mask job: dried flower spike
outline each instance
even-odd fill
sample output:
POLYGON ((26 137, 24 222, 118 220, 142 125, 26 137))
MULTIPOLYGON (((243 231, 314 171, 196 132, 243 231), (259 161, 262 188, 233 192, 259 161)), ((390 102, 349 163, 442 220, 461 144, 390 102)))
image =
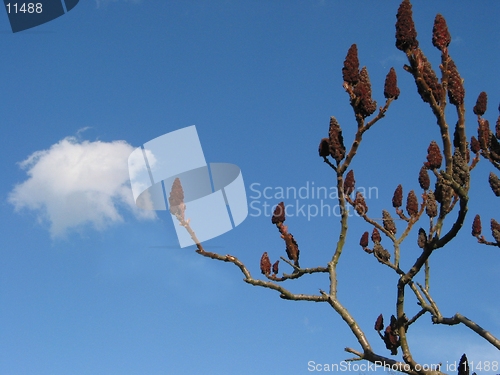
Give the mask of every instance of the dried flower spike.
POLYGON ((339 163, 345 156, 346 150, 343 141, 342 131, 335 117, 332 116, 330 119, 329 138, 329 145, 330 155, 339 163))
POLYGON ((451 41, 451 36, 448 30, 446 22, 444 18, 441 14, 437 14, 434 21, 432 41, 433 45, 441 51, 445 52, 451 41))
POLYGON ((403 0, 399 7, 396 17, 397 17, 396 28, 396 47, 400 50, 404 51, 418 47, 417 34, 414 23, 412 17, 412 7, 409 0, 403 0))
POLYGON ((417 216, 418 212, 418 201, 414 191, 412 190, 411 190, 408 195, 407 200, 406 209, 411 218, 417 216))
POLYGON ((300 252, 297 243, 292 234, 286 234, 284 238, 286 246, 286 252, 289 259, 289 260, 294 261, 294 263, 298 268, 299 266, 299 258, 300 252))
POLYGON ((380 332, 383 328, 384 327, 383 316, 381 313, 377 318, 374 326, 375 330, 380 332))
POLYGON ((369 232, 365 231, 361 237, 360 242, 360 246, 364 248, 366 248, 368 245, 369 232))
POLYGON ((475 136, 472 136, 471 138, 470 147, 472 152, 476 154, 481 150, 481 147, 479 142, 475 136))
POLYGON ((402 186, 400 183, 395 190, 392 200, 393 207, 398 208, 402 206, 403 193, 402 186))
POLYGON ((483 151, 488 152, 489 149, 491 144, 491 133, 489 125, 489 121, 484 119, 480 119, 479 121, 478 132, 478 139, 480 146, 483 151))
POLYGON ((359 79, 359 64, 357 46, 358 45, 354 44, 349 48, 342 70, 343 78, 344 81, 353 86, 357 84, 359 79))
POLYGON ((426 214, 431 218, 436 217, 437 215, 437 203, 433 192, 428 190, 427 194, 426 209, 426 214))
POLYGON ((444 92, 442 87, 438 79, 434 70, 424 54, 420 51, 419 55, 421 60, 422 72, 422 76, 425 83, 428 86, 426 87, 416 80, 418 93, 419 93, 424 102, 431 103, 431 95, 433 95, 435 100, 439 105, 444 98, 444 92))
POLYGON ((365 200, 362 194, 363 193, 357 192, 356 195, 356 197, 354 201, 354 204, 356 212, 360 215, 364 215, 368 212, 368 208, 366 204, 365 200))
POLYGON ((389 232, 393 234, 396 234, 397 229, 396 228, 394 221, 389 212, 385 210, 383 210, 382 213, 383 221, 383 225, 385 229, 389 232))
POLYGON ((381 241, 381 237, 380 233, 377 228, 373 228, 373 229, 372 233, 371 238, 374 243, 380 243, 381 241))
POLYGON ((448 95, 450 103, 454 105, 459 106, 464 102, 465 91, 463 85, 463 81, 453 60, 450 59, 448 63, 448 72, 449 76, 448 83, 448 95))
POLYGON ((474 218, 472 228, 472 235, 475 237, 480 236, 482 232, 482 227, 481 222, 480 215, 476 214, 474 218))
POLYGON ((489 177, 489 183, 492 190, 497 197, 500 196, 500 179, 492 172, 490 172, 489 177))
POLYGON ((419 174, 418 180, 421 188, 424 190, 428 190, 430 186, 430 179, 426 168, 423 166, 420 171, 419 174))
POLYGON ((272 223, 275 224, 282 223, 286 220, 285 213, 285 209, 284 202, 280 202, 276 207, 273 214, 272 219, 272 223))
POLYGON ((272 271, 274 275, 277 275, 279 272, 279 260, 277 260, 272 266, 272 271))
POLYGON ((425 231, 423 228, 419 228, 418 237, 417 243, 419 248, 424 248, 427 242, 427 236, 425 231))
POLYGON ((389 261, 391 256, 389 252, 385 249, 383 247, 380 243, 375 243, 373 250, 375 256, 379 262, 383 263, 389 261))
POLYGON ((463 354, 459 362, 458 371, 458 375, 469 375, 470 371, 468 361, 466 355, 467 354, 463 354))
POLYGON ((500 243, 500 225, 496 220, 492 219, 491 220, 491 231, 494 238, 497 243, 500 243))
POLYGON ((184 220, 185 209, 184 198, 184 194, 182 186, 179 178, 176 178, 173 183, 172 186, 169 197, 169 210, 171 214, 179 217, 184 220))
POLYGON ((368 74, 366 67, 363 67, 359 74, 359 83, 355 86, 353 91, 356 97, 356 101, 355 112, 365 118, 369 116, 375 112, 377 108, 377 102, 372 100, 372 93, 370 80, 368 74))
POLYGON ((428 160, 424 165, 429 169, 437 169, 441 167, 442 161, 442 156, 439 147, 435 141, 432 141, 429 146, 427 152, 428 150, 427 160, 428 160))
POLYGON ((384 97, 388 99, 391 98, 395 100, 398 99, 400 92, 399 88, 397 86, 397 78, 396 73, 393 67, 392 66, 389 72, 386 77, 384 87, 384 97))
POLYGON ((483 116, 486 111, 487 107, 487 93, 483 91, 479 95, 477 99, 476 104, 473 109, 474 114, 478 115, 479 116, 483 116))
POLYGON ((343 188, 344 192, 344 194, 349 195, 354 192, 355 186, 355 182, 353 170, 350 170, 347 174, 345 179, 344 182, 343 188))
POLYGON ((319 155, 321 157, 327 157, 330 153, 329 144, 329 140, 328 138, 325 138, 321 139, 318 149, 319 155))
POLYGON ((264 252, 262 256, 260 261, 260 265, 261 273, 265 275, 269 275, 271 272, 271 263, 267 252, 264 252))

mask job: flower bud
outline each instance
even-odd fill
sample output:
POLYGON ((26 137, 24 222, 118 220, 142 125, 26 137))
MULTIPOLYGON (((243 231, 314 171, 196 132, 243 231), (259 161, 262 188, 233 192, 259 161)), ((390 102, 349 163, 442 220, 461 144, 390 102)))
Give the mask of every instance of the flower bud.
POLYGON ((360 215, 363 215, 367 213, 368 212, 368 208, 366 204, 365 200, 362 194, 363 193, 357 192, 356 197, 354 201, 354 204, 356 212, 360 215))
POLYGON ((437 203, 433 192, 428 190, 427 194, 426 209, 426 214, 431 218, 436 217, 437 215, 437 203))
POLYGON ((472 136, 471 138, 470 147, 472 152, 476 154, 481 150, 481 147, 479 142, 475 136, 472 136))
POLYGON ((422 228, 420 228, 418 234, 418 239, 417 241, 418 247, 423 249, 425 246, 427 242, 427 236, 425 230, 422 228))
POLYGON ((494 238, 497 243, 500 243, 500 224, 496 221, 493 219, 491 219, 491 228, 492 234, 494 238))
POLYGON ((345 156, 346 150, 343 141, 342 131, 336 119, 332 116, 330 119, 329 138, 329 145, 330 155, 339 163, 345 156))

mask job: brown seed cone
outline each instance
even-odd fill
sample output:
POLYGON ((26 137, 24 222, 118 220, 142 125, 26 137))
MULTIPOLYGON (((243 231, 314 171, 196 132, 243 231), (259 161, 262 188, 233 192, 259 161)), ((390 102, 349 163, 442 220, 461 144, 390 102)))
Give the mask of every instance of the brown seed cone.
POLYGON ((435 141, 432 141, 429 146, 427 152, 428 150, 427 160, 428 160, 424 165, 429 169, 437 169, 441 167, 442 161, 442 157, 439 146, 438 145, 435 141))
POLYGON ((376 111, 377 107, 377 102, 372 100, 372 94, 371 85, 366 67, 363 67, 359 74, 359 83, 355 86, 353 91, 356 97, 357 104, 354 109, 356 113, 361 115, 364 118, 368 117, 376 111))
POLYGON ((468 361, 466 355, 467 354, 463 354, 459 362, 458 369, 458 375, 469 375, 470 371, 468 361))
POLYGON ((389 232, 393 234, 396 234, 397 229, 396 228, 394 221, 389 212, 385 210, 383 210, 382 213, 383 221, 383 225, 385 229, 389 232))
POLYGON ((269 275, 271 272, 271 263, 267 252, 264 252, 262 256, 260 261, 260 265, 261 273, 265 275, 269 275))
POLYGON ((490 172, 488 182, 489 180, 489 184, 492 190, 497 197, 500 196, 500 179, 492 172, 490 172))
POLYGON ((448 81, 448 95, 450 103, 454 105, 458 106, 462 104, 464 100, 465 92, 462 79, 454 62, 451 58, 448 63, 448 72, 449 76, 448 81))
POLYGON ((377 318, 374 326, 375 330, 381 332, 379 331, 383 330, 384 324, 383 320, 383 316, 381 313, 377 318))
POLYGON ((500 225, 495 219, 491 219, 491 231, 494 238, 497 243, 500 243, 500 225))
POLYGON ((395 190, 392 200, 393 207, 398 208, 402 206, 403 193, 401 184, 399 184, 395 190))
POLYGON ((417 243, 419 248, 424 248, 427 242, 427 236, 425 231, 423 228, 419 228, 418 237, 417 243))
POLYGON ((434 21, 432 41, 433 45, 441 51, 443 52, 449 45, 451 41, 451 36, 448 30, 446 22, 444 18, 441 14, 437 14, 434 21))
POLYGON ((354 201, 354 204, 356 212, 360 215, 363 215, 367 213, 368 212, 368 208, 362 193, 358 192, 356 193, 356 197, 354 201))
POLYGON ((353 86, 357 84, 359 79, 359 64, 357 46, 355 43, 349 49, 345 60, 343 68, 342 67, 343 80, 353 86))
POLYGON ((482 231, 482 227, 481 222, 480 215, 476 214, 474 218, 472 228, 472 236, 476 237, 481 235, 482 231))
POLYGON ((371 238, 374 243, 380 243, 381 241, 381 237, 380 233, 377 228, 373 228, 373 229, 372 233, 371 238))
POLYGON ((286 220, 285 213, 285 209, 284 202, 280 202, 276 207, 273 214, 272 219, 272 223, 275 224, 282 223, 286 220))
POLYGON ((481 150, 481 147, 479 142, 475 136, 472 136, 471 138, 470 147, 471 151, 476 154, 481 150))
POLYGON ((431 218, 436 217, 437 215, 437 203, 433 192, 428 190, 427 194, 426 209, 426 214, 431 218))
POLYGON ((343 140, 342 131, 335 117, 332 116, 330 119, 329 138, 329 145, 330 155, 339 163, 345 156, 346 151, 343 140))
POLYGON ((397 99, 400 93, 400 91, 398 87, 397 86, 397 78, 396 73, 393 67, 392 66, 389 72, 386 77, 384 87, 384 97, 388 99, 391 98, 395 100, 397 99))
POLYGON ((272 266, 272 271, 274 275, 277 275, 279 272, 279 260, 277 260, 272 266))
POLYGON ((460 186, 464 186, 468 183, 469 179, 469 167, 467 163, 461 154, 458 148, 456 148, 452 157, 453 163, 452 174, 453 178, 460 186))
POLYGON ((184 198, 184 194, 182 186, 179 178, 176 178, 173 183, 172 186, 169 197, 169 210, 172 215, 180 216, 184 220, 185 209, 184 198))
POLYGON ((347 174, 345 178, 343 187, 344 193, 344 194, 349 195, 354 191, 355 187, 355 183, 354 174, 353 170, 350 170, 347 174))
POLYGON ((369 232, 365 231, 361 237, 360 240, 360 246, 364 248, 366 248, 368 245, 369 232))
POLYGON ((486 111, 487 107, 487 93, 483 91, 479 95, 477 99, 476 104, 473 108, 474 115, 475 114, 479 116, 483 116, 486 111))
POLYGON ((477 122, 479 122, 478 131, 478 140, 482 150, 486 152, 488 152, 489 149, 491 144, 491 133, 488 120, 482 119, 481 119, 477 122))
POLYGON ((417 216, 419 207, 417 198, 414 191, 412 190, 408 193, 407 199, 406 210, 411 217, 417 216))
POLYGON ((414 23, 412 17, 412 7, 409 0, 403 0, 399 7, 396 17, 397 17, 396 28, 396 47, 400 50, 404 51, 408 49, 418 48, 417 34, 414 23))
POLYGON ((420 171, 419 174, 418 180, 421 188, 424 190, 428 190, 430 186, 430 180, 429 175, 425 166, 422 166, 420 171))
POLYGON ((375 243, 373 250, 375 256, 379 261, 383 263, 384 261, 387 262, 390 260, 390 253, 385 249, 384 249, 380 243, 375 243))
POLYGON ((319 156, 322 157, 327 157, 330 153, 329 144, 329 140, 328 138, 325 138, 321 139, 318 149, 319 156))

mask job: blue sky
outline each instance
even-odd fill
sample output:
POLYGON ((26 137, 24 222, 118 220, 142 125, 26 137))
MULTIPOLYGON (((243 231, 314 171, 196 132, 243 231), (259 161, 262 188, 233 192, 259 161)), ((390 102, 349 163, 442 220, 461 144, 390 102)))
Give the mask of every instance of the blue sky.
MULTIPOLYGON (((374 99, 383 104, 383 80, 392 65, 396 68, 401 95, 383 120, 368 132, 352 165, 358 186, 375 188, 367 203, 372 214, 389 208, 396 185, 421 193, 416 179, 430 141, 440 136, 429 108, 419 98, 410 75, 402 70, 404 54, 394 47, 394 23, 399 1, 376 2, 360 1, 101 1, 83 1, 67 15, 33 29, 12 35, 6 15, 0 16, 2 139, 0 274, 0 374, 309 374, 307 362, 338 363, 349 356, 343 347, 360 348, 342 320, 327 305, 284 301, 273 291, 246 285, 236 267, 200 257, 190 248, 179 249, 172 221, 164 212, 143 212, 134 207, 128 185, 127 157, 134 148, 162 134, 195 124, 208 162, 229 162, 241 167, 249 204, 277 204, 281 199, 258 197, 265 187, 335 186, 334 176, 316 153, 320 138, 327 136, 330 115, 341 123, 347 144, 351 144, 356 126, 342 83, 341 67, 350 44, 357 42, 361 66, 368 66, 374 99)), ((479 246, 469 233, 474 214, 481 213, 485 233, 489 236, 489 219, 498 214, 497 201, 486 182, 492 167, 483 160, 473 172, 470 208, 462 234, 432 257, 431 290, 446 317, 459 311, 500 337, 499 296, 496 286, 500 259, 498 248, 479 246)), ((487 119, 496 122, 500 82, 498 74, 500 2, 415 1, 413 10, 420 44, 436 69, 440 54, 431 44, 432 23, 437 12, 445 15, 452 37, 450 51, 465 81, 468 137, 476 133, 477 123, 471 110, 480 91, 489 93, 487 119)), ((362 232, 372 229, 359 218, 352 218, 339 272, 339 298, 360 322, 376 351, 389 355, 372 326, 380 313, 387 317, 394 313, 396 276, 362 251, 358 244, 362 232)), ((412 329, 410 341, 415 359, 423 363, 456 362, 465 351, 472 361, 500 360, 499 352, 464 327, 433 326, 426 315, 412 329)), ((248 218, 234 230, 205 243, 215 251, 239 257, 257 277, 261 254, 267 250, 272 260, 285 255, 283 243, 269 218, 250 208, 248 218)), ((286 220, 301 248, 301 266, 321 266, 329 260, 339 231, 337 217, 299 217, 286 220)), ((327 277, 315 276, 287 284, 296 293, 314 293, 327 288, 327 277)), ((414 229, 402 250, 402 266, 409 267, 419 253, 414 229)), ((289 198, 289 204, 319 205, 319 200, 289 198)), ((408 298, 408 312, 419 311, 412 298, 408 298)), ((449 124, 456 122, 450 109, 449 124)))

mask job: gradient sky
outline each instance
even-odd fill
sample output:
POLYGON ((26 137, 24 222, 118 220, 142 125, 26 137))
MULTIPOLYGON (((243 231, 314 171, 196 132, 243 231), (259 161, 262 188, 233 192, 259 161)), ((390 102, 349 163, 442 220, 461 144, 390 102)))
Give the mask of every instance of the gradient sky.
MULTIPOLYGON (((397 184, 421 194, 417 179, 429 143, 440 136, 430 109, 419 99, 411 76, 402 69, 405 55, 394 47, 394 23, 399 1, 168 1, 82 0, 70 13, 36 28, 12 34, 6 14, 0 17, 0 84, 2 146, 0 268, 0 375, 223 374, 308 374, 308 362, 337 364, 350 356, 343 347, 360 348, 345 324, 327 304, 282 301, 276 292, 247 285, 237 267, 198 256, 191 248, 179 249, 170 215, 141 211, 134 207, 128 182, 127 157, 134 148, 162 134, 195 124, 208 162, 230 162, 241 167, 249 202, 255 208, 278 203, 281 199, 258 197, 266 186, 272 194, 279 187, 335 187, 334 175, 316 154, 319 140, 328 134, 329 117, 337 116, 347 144, 351 144, 356 127, 347 95, 343 90, 341 69, 349 45, 357 42, 361 66, 368 66, 374 99, 383 104, 383 80, 392 65, 397 71, 401 95, 382 120, 367 133, 352 164, 358 186, 373 189, 366 202, 375 218, 384 207, 392 212, 391 198, 397 184)), ((478 245, 469 232, 474 214, 481 213, 485 234, 489 239, 489 219, 498 215, 498 203, 486 181, 493 167, 483 160, 473 172, 469 212, 461 235, 432 256, 431 291, 445 317, 460 312, 500 337, 498 277, 500 249, 478 245)), ((481 90, 489 94, 489 108, 485 117, 496 123, 500 81, 498 73, 500 2, 490 1, 413 1, 419 43, 437 70, 440 52, 431 46, 431 30, 436 13, 444 14, 453 38, 449 50, 465 81, 468 137, 476 133, 477 124, 472 109, 481 90)), ((347 243, 339 267, 339 299, 358 320, 377 353, 390 355, 372 327, 378 314, 395 314, 396 275, 360 249, 359 238, 370 226, 354 216, 350 223, 347 243)), ((499 352, 464 326, 433 326, 426 315, 411 328, 409 338, 414 358, 421 363, 453 363, 466 351, 471 362, 500 360, 499 352)), ((235 229, 206 243, 210 250, 239 257, 257 278, 261 254, 266 250, 273 261, 285 255, 284 244, 268 216, 252 207, 246 220, 235 229)), ((325 265, 331 256, 340 229, 338 216, 310 217, 288 217, 287 224, 301 247, 301 266, 325 265)), ((315 293, 328 287, 328 277, 316 275, 285 283, 295 293, 315 293)), ((420 252, 416 244, 417 226, 402 247, 402 267, 409 267, 420 252)), ((321 205, 320 200, 310 197, 297 201, 289 196, 287 204, 321 205)), ((419 311, 410 295, 406 306, 409 314, 419 311)), ((450 107, 448 120, 452 126, 457 119, 450 107)), ((334 205, 336 200, 328 199, 322 203, 334 205)), ((290 272, 282 262, 281 271, 290 272)))

